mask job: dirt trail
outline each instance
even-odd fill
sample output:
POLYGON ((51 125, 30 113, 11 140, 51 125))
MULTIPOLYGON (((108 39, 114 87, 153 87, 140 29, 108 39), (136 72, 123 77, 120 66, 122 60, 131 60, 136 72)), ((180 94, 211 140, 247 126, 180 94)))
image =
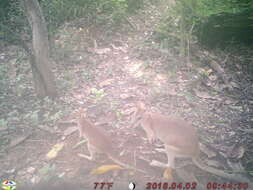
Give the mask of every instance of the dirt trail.
MULTIPOLYGON (((89 53, 91 53, 93 62, 97 63, 93 75, 93 80, 83 81, 83 83, 79 83, 79 88, 76 88, 73 93, 75 101, 81 103, 79 106, 87 110, 89 117, 98 124, 102 124, 114 138, 113 139, 120 147, 124 147, 124 152, 133 157, 134 151, 139 156, 145 157, 150 160, 155 157, 166 161, 164 154, 160 153, 153 154, 152 148, 145 142, 140 139, 147 138, 143 135, 143 131, 139 131, 135 135, 130 127, 130 114, 136 100, 144 100, 149 105, 156 105, 151 109, 168 114, 181 114, 182 110, 191 109, 189 103, 186 102, 184 98, 177 97, 173 101, 173 96, 177 94, 177 90, 181 90, 185 89, 186 83, 184 77, 188 77, 181 72, 179 67, 174 67, 179 62, 173 61, 167 65, 162 61, 177 60, 171 54, 169 59, 151 45, 156 43, 152 38, 153 33, 160 22, 160 20, 166 12, 166 4, 161 4, 147 7, 146 9, 129 18, 127 23, 131 25, 131 31, 125 31, 117 32, 115 36, 105 45, 99 41, 99 36, 93 35, 95 47, 89 48, 89 53), (177 76, 171 78, 166 68, 171 65, 175 69, 169 71, 177 76), (178 109, 174 109, 177 104, 181 105, 178 109), (143 138, 135 138, 142 135, 143 138)), ((86 64, 80 64, 77 70, 88 69, 86 64)), ((196 181, 195 175, 189 175, 188 180, 196 181)), ((181 175, 186 175, 182 170, 181 175)), ((63 157, 66 160, 68 156, 63 157)), ((92 164, 94 168, 97 166, 92 164)), ((161 169, 160 175, 163 173, 161 169)))
MULTIPOLYGON (((135 100, 143 100, 151 110, 161 112, 168 115, 172 114, 180 116, 192 122, 199 132, 201 143, 209 145, 211 141, 215 148, 211 150, 206 148, 206 154, 215 154, 223 151, 224 156, 231 145, 230 139, 241 139, 230 126, 231 120, 237 117, 237 113, 228 109, 224 103, 225 99, 216 95, 200 92, 192 88, 192 83, 195 79, 195 73, 188 70, 184 63, 169 51, 164 52, 154 40, 153 35, 158 25, 166 12, 167 1, 160 1, 163 3, 148 6, 137 14, 130 17, 122 27, 118 30, 108 32, 103 28, 65 25, 56 36, 55 43, 60 47, 59 51, 64 50, 62 58, 57 61, 58 80, 70 86, 62 89, 62 95, 59 101, 71 107, 73 113, 58 123, 76 119, 76 110, 81 108, 87 111, 88 117, 99 126, 105 128, 115 144, 122 154, 126 155, 125 160, 136 158, 142 158, 148 161, 154 159, 166 161, 165 155, 155 149, 155 147, 147 143, 143 130, 134 131, 129 128, 131 115, 135 100), (219 110, 215 108, 219 105, 219 110), (223 142, 228 142, 225 146, 223 142), (194 92, 198 93, 197 97, 194 92)), ((79 140, 77 133, 68 135, 62 140, 62 135, 68 128, 59 124, 60 136, 51 136, 46 132, 40 131, 23 146, 29 148, 24 151, 20 149, 11 152, 8 156, 14 159, 12 165, 22 165, 24 170, 19 172, 18 178, 27 180, 36 176, 39 172, 27 172, 35 168, 45 168, 50 171, 49 161, 45 160, 45 154, 59 141, 63 141, 65 145, 63 150, 52 163, 57 168, 52 171, 56 174, 63 174, 68 178, 74 177, 78 180, 86 180, 87 184, 92 184, 96 181, 107 181, 114 180, 126 183, 130 180, 137 180, 150 181, 161 180, 162 170, 158 171, 159 177, 155 178, 132 175, 125 171, 119 172, 119 176, 115 177, 117 173, 110 172, 99 176, 88 174, 92 170, 103 164, 113 163, 104 157, 97 162, 91 162, 78 157, 77 153, 87 153, 86 146, 73 148, 79 140), (26 164, 20 161, 24 161, 28 154, 30 157, 26 164)), ((210 175, 189 165, 189 172, 181 171, 181 175, 191 181, 196 177, 204 178, 202 182, 207 183, 210 175)), ((218 167, 216 161, 210 160, 211 164, 218 167)), ((223 156, 219 163, 225 164, 223 156)), ((162 146, 158 143, 158 147, 162 146)))

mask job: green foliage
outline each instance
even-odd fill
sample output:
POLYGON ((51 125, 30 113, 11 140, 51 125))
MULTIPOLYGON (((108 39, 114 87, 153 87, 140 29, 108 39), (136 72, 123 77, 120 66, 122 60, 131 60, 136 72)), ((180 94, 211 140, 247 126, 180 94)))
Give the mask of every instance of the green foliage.
POLYGON ((5 0, 1 0, 0 7, 0 41, 11 44, 15 44, 15 45, 19 44, 21 37, 20 38, 21 34, 23 39, 24 38, 23 34, 26 33, 30 29, 23 26, 27 26, 27 22, 24 16, 24 13, 22 8, 21 7, 20 1, 12 0, 8 0, 8 4, 5 0))
POLYGON ((196 27, 195 28, 195 33, 198 37, 200 42, 210 47, 223 46, 227 46, 233 42, 238 43, 238 42, 246 44, 249 44, 253 42, 252 34, 253 30, 252 21, 253 23, 253 1, 249 0, 226 0, 222 1, 214 0, 196 0, 194 6, 191 10, 196 17, 192 17, 187 23, 194 23, 196 27))
POLYGON ((24 119, 29 122, 30 125, 35 125, 36 127, 39 123, 38 114, 38 110, 34 111, 31 111, 24 116, 24 119))
MULTIPOLYGON (((107 23, 116 24, 123 20, 129 12, 134 12, 143 6, 145 0, 70 0, 38 0, 41 6, 48 25, 50 35, 57 28, 65 22, 73 20, 80 18, 85 18, 85 23, 82 23, 82 25, 92 24, 96 23, 100 24, 107 23)), ((22 7, 20 3, 23 1, 9 0, 0 0, 0 40, 12 44, 18 44, 20 41, 20 34, 22 34, 22 40, 30 40, 31 39, 30 30, 29 26, 22 7), (28 38, 29 39, 24 39, 24 37, 28 38)))
POLYGON ((234 14, 243 12, 249 10, 253 11, 253 1, 249 0, 225 0, 221 1, 217 0, 207 0, 209 1, 203 0, 196 0, 196 9, 194 10, 199 16, 204 17, 208 17, 211 15, 216 15, 222 13, 234 13, 234 14))
POLYGON ((233 45, 238 42, 249 45, 253 43, 253 35, 252 37, 253 29, 253 24, 252 26, 253 18, 253 11, 252 13, 248 12, 243 12, 241 13, 225 13, 217 15, 212 15, 204 22, 199 24, 197 27, 198 30, 196 34, 197 34, 201 43, 210 47, 225 47, 229 44, 233 45))
POLYGON ((0 129, 8 128, 7 127, 8 121, 4 119, 0 119, 0 129))
POLYGON ((173 47, 179 47, 181 54, 185 55, 187 44, 193 40, 193 33, 197 36, 199 41, 209 46, 218 46, 231 44, 232 41, 252 44, 253 40, 252 36, 253 30, 252 21, 253 23, 253 1, 249 0, 226 0, 222 1, 216 0, 178 0, 173 8, 168 10, 168 14, 160 26, 157 31, 159 39, 162 41, 162 45, 166 41, 173 47))
POLYGON ((144 4, 144 0, 128 0, 126 1, 127 3, 128 12, 135 12, 141 8, 142 8, 144 4))
POLYGON ((1 0, 0 3, 0 18, 2 19, 6 19, 6 16, 8 16, 4 13, 8 13, 9 10, 8 10, 10 6, 11 1, 9 0, 1 0))
POLYGON ((159 26, 156 31, 156 36, 159 41, 160 39, 161 44, 161 48, 168 48, 175 47, 179 46, 180 35, 179 26, 179 18, 176 10, 175 9, 171 9, 168 14, 164 17, 160 25, 159 26))
POLYGON ((161 41, 162 48, 172 48, 174 49, 183 56, 186 54, 186 42, 191 35, 193 24, 194 26, 193 18, 196 17, 192 10, 194 9, 195 5, 191 5, 191 1, 185 1, 184 0, 177 2, 174 6, 170 6, 167 12, 157 30, 157 36, 161 41))
POLYGON ((95 6, 94 1, 90 0, 71 0, 73 1, 65 0, 41 0, 41 5, 43 8, 43 12, 46 19, 49 25, 49 28, 52 29, 56 28, 64 22, 67 21, 84 16, 92 16, 92 15, 95 10, 95 6))
POLYGON ((3 89, 1 88, 5 88, 6 85, 8 81, 7 69, 8 71, 7 65, 4 64, 0 64, 0 91, 1 93, 3 89))
POLYGON ((107 95, 106 94, 104 90, 103 89, 99 89, 93 88, 91 90, 92 97, 93 97, 95 101, 99 101, 102 100, 103 97, 107 95))
POLYGON ((62 24, 63 22, 73 20, 79 18, 86 18, 86 22, 99 23, 117 23, 124 19, 128 11, 129 12, 133 12, 143 6, 143 0, 84 0, 71 0, 73 1, 65 0, 41 0, 41 4, 47 21, 48 21, 51 32, 55 28, 62 24))

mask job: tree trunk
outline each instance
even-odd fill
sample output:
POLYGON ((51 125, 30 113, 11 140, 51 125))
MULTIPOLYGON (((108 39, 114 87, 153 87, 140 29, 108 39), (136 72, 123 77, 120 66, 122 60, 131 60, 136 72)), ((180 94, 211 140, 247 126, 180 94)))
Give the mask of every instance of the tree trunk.
POLYGON ((180 13, 181 17, 180 22, 180 31, 181 35, 180 44, 180 56, 184 58, 185 58, 186 54, 186 45, 187 47, 186 38, 186 30, 185 15, 186 17, 185 12, 185 6, 184 1, 179 1, 180 13))
POLYGON ((43 97, 47 96, 51 97, 55 97, 57 94, 55 83, 55 79, 52 70, 49 59, 49 48, 48 33, 46 25, 43 14, 38 1, 36 0, 22 0, 24 5, 26 15, 32 30, 32 49, 30 55, 30 62, 32 70, 34 81, 35 91, 38 97, 43 97))

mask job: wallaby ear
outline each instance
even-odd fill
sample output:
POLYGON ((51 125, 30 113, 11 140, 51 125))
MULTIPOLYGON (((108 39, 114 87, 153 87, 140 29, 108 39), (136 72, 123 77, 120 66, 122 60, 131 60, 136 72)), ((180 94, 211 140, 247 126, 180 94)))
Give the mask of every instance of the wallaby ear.
POLYGON ((145 107, 144 103, 140 102, 136 102, 135 105, 134 112, 133 110, 131 121, 131 128, 135 128, 139 125, 140 119, 141 119, 143 114, 145 111, 145 107))
POLYGON ((84 109, 79 109, 77 114, 78 118, 78 123, 79 137, 80 137, 84 136, 83 132, 83 128, 86 121, 86 113, 84 109))
POLYGON ((145 110, 146 108, 144 103, 140 101, 136 103, 136 106, 138 110, 145 110))
POLYGON ((86 118, 86 113, 84 109, 79 109, 78 114, 79 118, 86 118))
POLYGON ((136 107, 133 107, 130 112, 131 117, 132 116, 136 115, 136 114, 138 110, 136 107))

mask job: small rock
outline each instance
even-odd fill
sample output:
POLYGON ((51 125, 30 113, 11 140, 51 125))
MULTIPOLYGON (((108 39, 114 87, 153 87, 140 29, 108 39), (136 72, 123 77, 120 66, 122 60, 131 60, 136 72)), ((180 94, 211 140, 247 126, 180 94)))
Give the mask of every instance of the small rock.
POLYGON ((27 170, 28 173, 33 174, 34 173, 36 169, 33 167, 29 167, 27 170))
POLYGON ((111 85, 112 82, 114 82, 114 79, 108 79, 104 81, 99 84, 100 88, 101 88, 111 85))
POLYGON ((40 182, 41 178, 38 176, 33 176, 31 179, 31 183, 36 184, 40 182))
POLYGON ((124 100, 130 97, 130 95, 128 94, 122 94, 121 93, 120 98, 124 100))

